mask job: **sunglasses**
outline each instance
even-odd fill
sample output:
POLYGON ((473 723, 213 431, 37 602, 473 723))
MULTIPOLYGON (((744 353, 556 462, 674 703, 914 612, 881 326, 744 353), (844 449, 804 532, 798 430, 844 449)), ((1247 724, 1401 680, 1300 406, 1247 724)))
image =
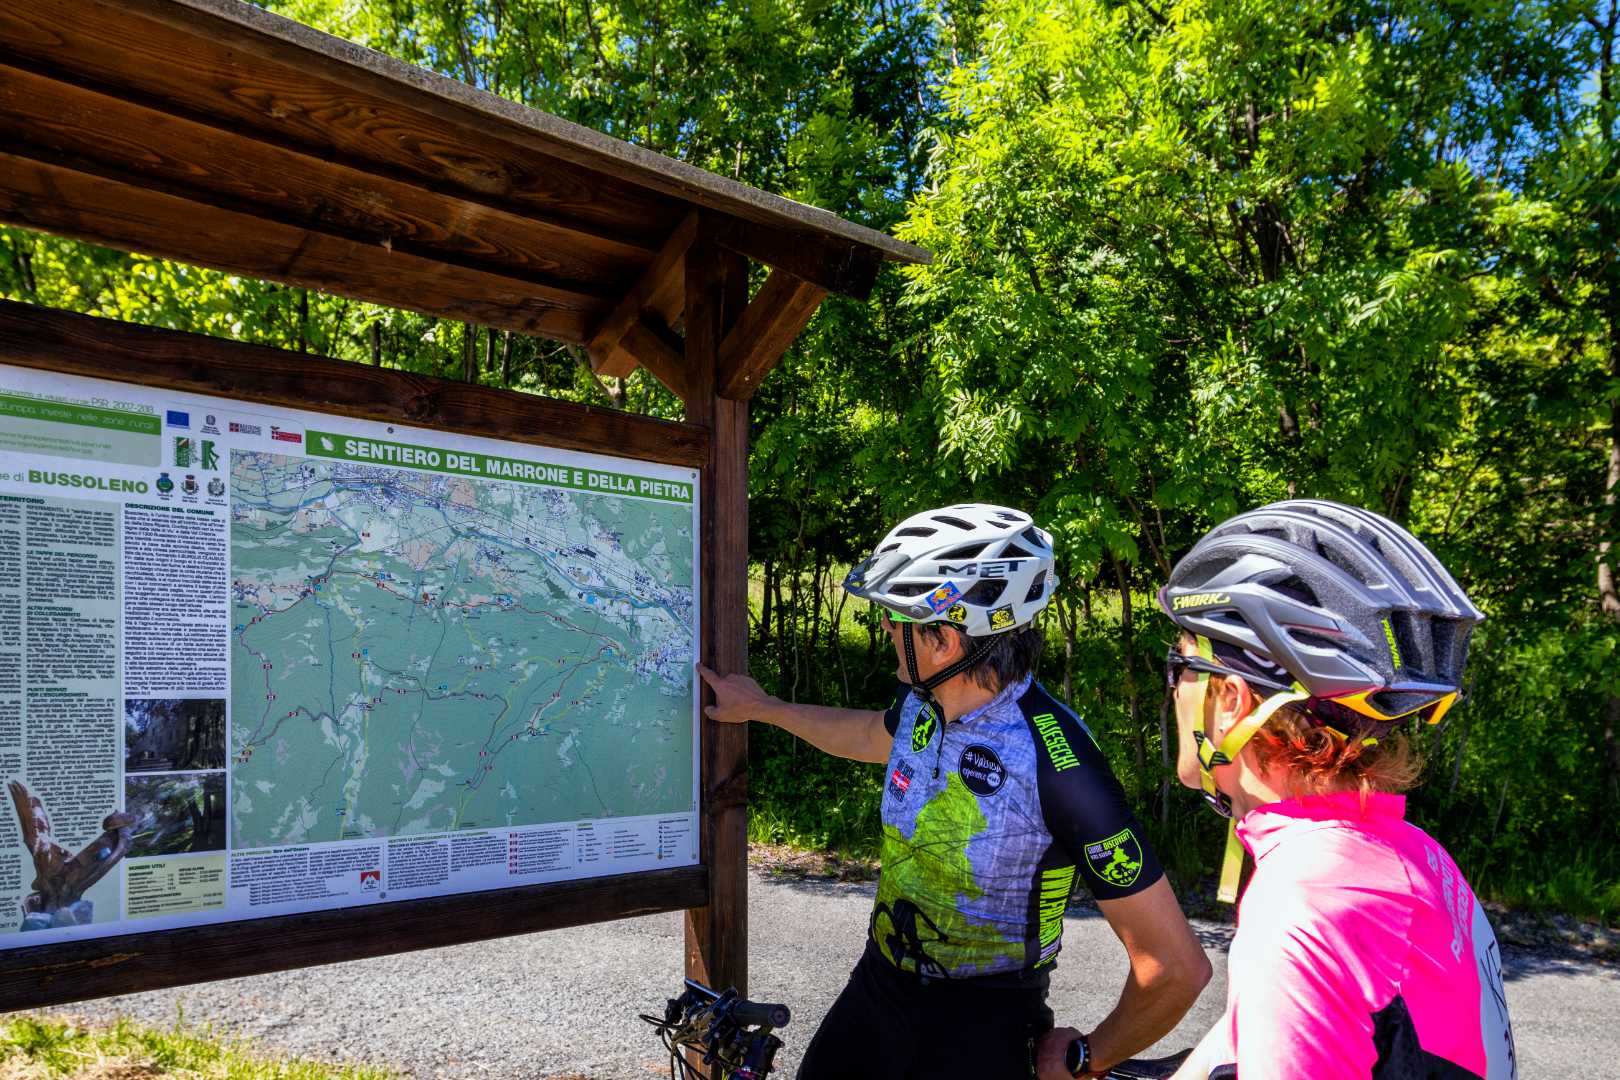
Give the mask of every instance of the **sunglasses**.
POLYGON ((1177 688, 1184 673, 1189 670, 1203 673, 1241 678, 1249 682, 1281 690, 1292 689, 1289 685, 1249 673, 1236 671, 1200 656, 1182 653, 1176 646, 1171 646, 1167 652, 1165 660, 1167 688, 1173 691, 1177 688))
POLYGON ((881 622, 886 626, 895 624, 912 623, 919 621, 900 613, 891 611, 885 608, 880 608, 881 616, 880 614, 881 622))

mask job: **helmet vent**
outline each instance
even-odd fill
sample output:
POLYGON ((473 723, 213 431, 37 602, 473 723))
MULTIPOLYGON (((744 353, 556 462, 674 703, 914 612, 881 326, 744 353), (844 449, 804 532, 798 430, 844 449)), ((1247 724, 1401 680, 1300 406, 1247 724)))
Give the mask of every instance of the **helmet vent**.
POLYGON ((1346 557, 1345 553, 1337 546, 1328 546, 1318 543, 1317 548, 1319 553, 1323 558, 1337 566, 1357 581, 1365 585, 1376 585, 1364 568, 1358 566, 1346 557))
POLYGON ((962 545, 940 554, 937 558, 942 559, 968 559, 976 557, 988 546, 988 542, 981 542, 962 545))
POLYGON ((1004 511, 997 511, 995 516, 1003 520, 1012 522, 1016 522, 1020 520, 1020 516, 1016 514, 1004 511))
POLYGON ((1393 717, 1401 716, 1436 701, 1436 695, 1431 693, 1392 691, 1381 691, 1371 695, 1365 700, 1386 716, 1393 717))
POLYGON ((1042 570, 1035 578, 1028 593, 1024 599, 1024 603, 1030 603, 1040 599, 1044 592, 1046 585, 1047 572, 1042 570))
POLYGON ((889 590, 892 594, 907 597, 918 595, 932 591, 935 586, 915 583, 903 583, 892 586, 889 590))
POLYGON ((1342 648, 1342 642, 1333 639, 1324 635, 1294 628, 1289 628, 1288 635, 1294 641, 1304 646, 1332 650, 1342 648))
POLYGON ((1020 534, 1026 542, 1037 548, 1043 548, 1048 545, 1034 526, 1030 526, 1020 534))
POLYGON ((892 543, 879 549, 877 554, 881 554, 896 550, 900 547, 900 543, 892 543))
POLYGON ((1421 680, 1430 674, 1426 661, 1430 658, 1430 650, 1424 649, 1418 636, 1430 627, 1418 623, 1411 612, 1394 609, 1389 616, 1392 631, 1400 652, 1402 673, 1398 671, 1397 676, 1414 677, 1421 680))
POLYGON ((1298 576, 1291 576, 1268 586, 1271 590, 1278 592, 1306 605, 1318 606, 1318 599, 1313 590, 1298 576))
POLYGON ((975 604, 979 606, 988 606, 997 602, 1001 597, 1006 585, 1005 580, 981 580, 968 591, 963 598, 965 602, 975 604))
POLYGON ((1034 557, 1031 553, 1015 544, 1008 544, 1002 551, 1000 557, 1009 559, 1018 558, 1030 558, 1034 557))
POLYGON ((938 530, 930 528, 916 527, 910 527, 898 530, 892 535, 899 536, 904 536, 927 537, 935 535, 938 530))
MULTIPOLYGON (((943 515, 934 515, 931 519, 964 531, 972 531, 974 527, 971 523, 960 518, 943 515)), ((931 531, 918 534, 922 535, 931 535, 931 531)), ((900 530, 902 534, 910 532, 912 530, 900 530)))
POLYGON ((1002 521, 991 519, 985 523, 999 529, 1005 530, 1011 528, 1011 525, 1002 521))

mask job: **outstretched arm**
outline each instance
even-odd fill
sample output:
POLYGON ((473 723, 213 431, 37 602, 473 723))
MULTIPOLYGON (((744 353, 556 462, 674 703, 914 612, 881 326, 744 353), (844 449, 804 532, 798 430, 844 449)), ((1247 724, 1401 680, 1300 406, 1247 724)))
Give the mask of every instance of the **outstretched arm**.
POLYGON ((705 714, 721 723, 744 723, 753 720, 780 727, 831 755, 861 761, 882 763, 888 759, 893 739, 885 727, 883 711, 846 709, 785 702, 766 694, 755 680, 745 675, 720 676, 699 664, 696 670, 715 694, 716 703, 705 708, 705 714))

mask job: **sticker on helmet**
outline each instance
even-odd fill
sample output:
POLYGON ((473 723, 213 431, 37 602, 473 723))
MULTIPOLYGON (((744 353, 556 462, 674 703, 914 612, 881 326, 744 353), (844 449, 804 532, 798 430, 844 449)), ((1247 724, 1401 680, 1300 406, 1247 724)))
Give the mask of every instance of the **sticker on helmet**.
POLYGON ((989 625, 992 630, 1001 630, 1011 628, 1015 623, 1015 617, 1011 605, 991 610, 988 614, 989 625))
POLYGON ((961 592, 952 582, 946 582, 934 590, 928 597, 928 603, 932 611, 937 614, 962 596, 961 592))
POLYGON ((964 604, 960 603, 955 603, 947 611, 945 615, 947 620, 954 623, 965 624, 968 620, 968 610, 964 604))
POLYGON ((1087 863, 1094 874, 1103 881, 1118 887, 1128 887, 1137 880, 1142 866, 1143 856, 1141 845, 1130 828, 1126 828, 1110 837, 1086 846, 1087 863))

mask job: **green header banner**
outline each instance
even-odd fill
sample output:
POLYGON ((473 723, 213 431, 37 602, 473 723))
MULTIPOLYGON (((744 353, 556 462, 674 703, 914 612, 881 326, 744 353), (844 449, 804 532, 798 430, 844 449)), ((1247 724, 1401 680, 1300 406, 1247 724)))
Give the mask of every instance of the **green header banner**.
POLYGON ((160 420, 156 415, 98 408, 89 406, 34 398, 0 395, 0 416, 70 424, 138 434, 159 435, 161 431, 160 420))
POLYGON ((693 501, 693 486, 687 483, 558 464, 543 464, 478 452, 457 451, 311 430, 305 432, 306 451, 310 455, 382 466, 399 467, 444 473, 689 504, 693 501))

